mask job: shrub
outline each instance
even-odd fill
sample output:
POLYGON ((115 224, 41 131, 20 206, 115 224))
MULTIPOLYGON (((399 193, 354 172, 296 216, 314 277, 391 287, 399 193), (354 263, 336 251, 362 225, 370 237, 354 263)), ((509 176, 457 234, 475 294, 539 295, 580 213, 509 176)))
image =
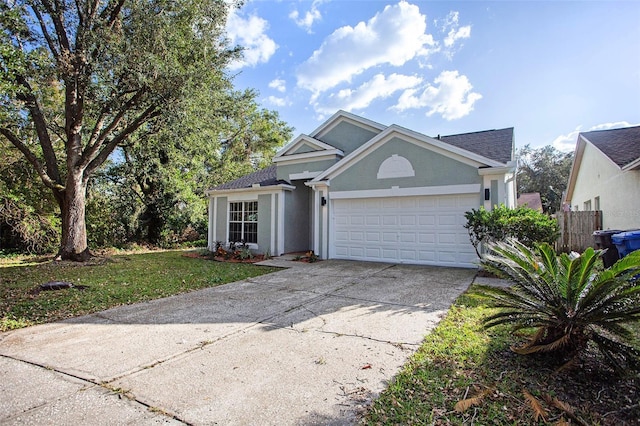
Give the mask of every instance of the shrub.
POLYGON ((509 237, 515 238, 525 245, 532 246, 536 243, 546 242, 553 245, 559 234, 559 228, 556 220, 535 210, 525 207, 519 207, 515 209, 511 209, 501 204, 489 212, 482 207, 466 212, 464 217, 468 220, 464 227, 468 230, 471 242, 480 258, 478 247, 481 243, 489 243, 497 241, 502 241, 509 237))
POLYGON ((633 334, 624 325, 640 319, 640 283, 634 276, 640 272, 640 251, 636 251, 615 263, 611 268, 597 272, 595 268, 596 262, 603 252, 588 248, 582 255, 564 253, 558 256, 550 245, 543 243, 532 249, 514 239, 509 239, 505 242, 496 242, 489 245, 491 253, 483 256, 481 263, 489 271, 501 277, 509 279, 516 285, 510 288, 480 288, 475 292, 489 298, 492 305, 503 309, 485 319, 485 326, 491 327, 501 324, 511 324, 515 330, 534 327, 536 333, 524 346, 512 349, 519 354, 550 353, 557 355, 560 360, 571 361, 587 349, 589 343, 593 342, 609 364, 616 369, 635 366, 640 357, 640 352, 629 343, 633 340, 633 334))

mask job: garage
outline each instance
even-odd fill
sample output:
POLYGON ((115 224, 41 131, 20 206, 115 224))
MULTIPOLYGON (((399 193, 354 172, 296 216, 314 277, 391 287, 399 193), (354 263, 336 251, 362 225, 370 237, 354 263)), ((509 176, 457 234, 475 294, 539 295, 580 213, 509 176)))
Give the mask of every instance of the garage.
POLYGON ((329 257, 343 259, 463 267, 476 267, 477 256, 464 226, 466 222, 464 216, 465 212, 478 207, 478 194, 458 194, 451 195, 407 196, 371 198, 337 199, 332 201, 332 252, 329 257))

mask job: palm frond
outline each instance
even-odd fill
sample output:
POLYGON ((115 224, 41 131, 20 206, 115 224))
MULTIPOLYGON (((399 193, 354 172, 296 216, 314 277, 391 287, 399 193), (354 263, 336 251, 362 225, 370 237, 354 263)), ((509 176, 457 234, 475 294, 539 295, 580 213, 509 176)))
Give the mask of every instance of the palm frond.
POLYGON ((537 422, 541 417, 546 423, 546 418, 548 414, 542 405, 541 402, 525 389, 523 389, 523 394, 528 404, 534 413, 534 420, 537 422))

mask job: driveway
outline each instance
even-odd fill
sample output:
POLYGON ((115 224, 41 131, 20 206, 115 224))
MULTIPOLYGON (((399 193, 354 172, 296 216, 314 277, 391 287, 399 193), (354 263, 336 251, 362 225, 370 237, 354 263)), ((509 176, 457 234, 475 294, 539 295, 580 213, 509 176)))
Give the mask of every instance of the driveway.
POLYGON ((475 270, 332 260, 310 264, 277 260, 272 262, 291 268, 243 281, 140 304, 125 306, 59 323, 47 324, 0 334, 0 424, 188 424, 199 425, 298 424, 339 425, 356 423, 361 412, 386 386, 455 299, 473 281, 475 270))

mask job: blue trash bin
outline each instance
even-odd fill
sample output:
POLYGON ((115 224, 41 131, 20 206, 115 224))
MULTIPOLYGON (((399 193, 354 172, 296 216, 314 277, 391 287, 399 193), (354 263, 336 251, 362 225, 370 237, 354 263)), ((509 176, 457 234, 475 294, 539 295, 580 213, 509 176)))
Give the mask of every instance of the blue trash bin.
POLYGON ((634 251, 640 249, 640 230, 633 230, 619 233, 611 236, 611 240, 616 247, 618 251, 620 258, 622 258, 634 251))

